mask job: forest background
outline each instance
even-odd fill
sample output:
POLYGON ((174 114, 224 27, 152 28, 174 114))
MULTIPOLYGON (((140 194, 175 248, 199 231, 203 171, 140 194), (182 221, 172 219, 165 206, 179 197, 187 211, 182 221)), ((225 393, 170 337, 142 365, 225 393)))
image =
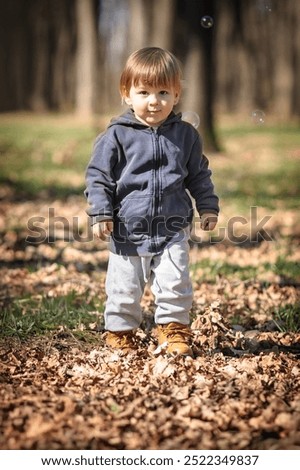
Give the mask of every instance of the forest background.
POLYGON ((0 449, 300 449, 300 403, 299 389, 300 318, 299 295, 300 275, 299 166, 300 152, 300 2, 294 0, 14 0, 1 2, 0 29, 0 242, 0 449), (191 242, 191 271, 195 295, 191 318, 194 335, 194 360, 170 357, 156 351, 153 317, 155 303, 148 286, 142 300, 144 319, 140 334, 144 346, 135 357, 121 358, 107 350, 102 341, 105 273, 108 255, 106 243, 91 239, 87 221, 83 178, 96 135, 103 130, 111 118, 124 110, 118 92, 119 76, 127 56, 136 49, 149 45, 168 48, 180 58, 184 73, 184 90, 177 111, 194 114, 212 170, 221 208, 219 224, 215 232, 203 234, 195 217, 191 242))
MULTIPOLYGON (((1 73, 0 112, 18 110, 72 112, 82 115, 102 114, 120 111, 120 99, 117 91, 120 72, 129 53, 146 45, 158 46, 172 50, 182 61, 185 81, 185 91, 181 104, 182 109, 196 112, 200 117, 203 131, 209 130, 213 132, 214 119, 223 114, 243 114, 245 122, 254 109, 258 108, 277 121, 284 122, 300 114, 300 57, 299 6, 296 0, 203 0, 199 1, 187 0, 51 0, 13 0, 9 2, 2 2, 0 31, 2 47, 0 53, 1 73), (205 24, 205 18, 211 18, 212 23, 205 24)), ((213 143, 209 138, 207 144, 213 143)))

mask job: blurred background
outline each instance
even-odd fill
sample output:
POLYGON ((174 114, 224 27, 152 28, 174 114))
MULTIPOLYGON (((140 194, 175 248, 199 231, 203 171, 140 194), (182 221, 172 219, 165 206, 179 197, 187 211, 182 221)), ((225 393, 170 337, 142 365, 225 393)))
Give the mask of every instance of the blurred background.
POLYGON ((226 115, 235 116, 246 123, 250 119, 286 122, 300 117, 300 4, 298 0, 12 0, 1 0, 0 33, 1 37, 0 62, 1 66, 0 113, 16 111, 76 113, 87 118, 92 115, 122 112, 118 88, 119 76, 128 55, 136 49, 151 45, 169 49, 178 56, 182 63, 184 72, 184 92, 180 107, 184 111, 193 111, 200 117, 201 131, 205 136, 207 148, 219 149, 215 126, 218 117, 226 115))

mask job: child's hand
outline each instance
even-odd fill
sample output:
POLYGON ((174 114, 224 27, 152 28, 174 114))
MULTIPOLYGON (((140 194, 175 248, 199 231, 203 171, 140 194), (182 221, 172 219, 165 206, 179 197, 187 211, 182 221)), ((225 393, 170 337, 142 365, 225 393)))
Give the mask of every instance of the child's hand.
POLYGON ((112 231, 113 231, 113 221, 111 220, 104 220, 92 226, 93 236, 105 241, 110 236, 112 231))
POLYGON ((205 213, 201 215, 200 222, 200 226, 202 230, 207 231, 212 231, 215 227, 218 221, 218 217, 216 214, 210 213, 205 213))

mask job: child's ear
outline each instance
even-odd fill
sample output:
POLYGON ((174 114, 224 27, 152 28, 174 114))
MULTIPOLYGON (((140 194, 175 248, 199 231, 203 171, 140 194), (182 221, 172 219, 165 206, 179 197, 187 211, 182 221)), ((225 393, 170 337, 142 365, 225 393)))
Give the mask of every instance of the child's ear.
POLYGON ((175 105, 177 105, 179 101, 180 97, 180 95, 177 91, 175 94, 174 106, 175 105))
POLYGON ((130 97, 125 94, 123 97, 124 102, 129 106, 133 105, 132 104, 132 102, 130 98, 130 97))
POLYGON ((129 93, 125 86, 123 86, 121 90, 122 103, 124 103, 124 102, 129 106, 131 106, 132 102, 129 96, 129 93))
POLYGON ((129 93, 125 86, 122 86, 121 90, 120 91, 121 96, 122 104, 126 103, 129 106, 131 106, 132 103, 130 97, 129 98, 129 93))

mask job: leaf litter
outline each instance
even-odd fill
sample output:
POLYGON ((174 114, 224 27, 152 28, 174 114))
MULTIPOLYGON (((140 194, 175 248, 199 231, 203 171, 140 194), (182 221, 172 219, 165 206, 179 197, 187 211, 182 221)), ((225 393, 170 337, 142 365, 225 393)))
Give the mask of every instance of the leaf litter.
POLYGON ((173 357, 151 353, 151 338, 148 339, 149 346, 125 356, 104 346, 99 332, 99 346, 77 341, 71 336, 54 333, 51 338, 35 337, 24 343, 14 340, 2 342, 0 355, 1 379, 0 401, 1 405, 0 448, 5 449, 256 449, 300 449, 300 369, 299 364, 300 334, 264 333, 254 336, 258 346, 251 350, 251 338, 246 342, 244 333, 232 331, 223 320, 215 302, 204 314, 197 316, 192 325, 195 358, 173 357))
MULTIPOLYGON (((195 298, 192 313, 192 322, 194 358, 166 356, 164 347, 157 347, 153 321, 154 302, 150 289, 146 288, 142 301, 144 320, 142 327, 137 333, 140 343, 138 350, 127 356, 110 350, 104 344, 102 331, 97 322, 89 324, 93 342, 80 340, 68 329, 63 326, 45 336, 33 336, 24 341, 8 337, 0 340, 0 449, 300 449, 300 334, 292 331, 279 331, 271 315, 277 307, 299 304, 299 285, 274 271, 257 271, 254 278, 245 279, 217 274, 213 281, 206 281, 203 265, 199 265, 193 273, 195 298)), ((0 254, 1 260, 0 304, 2 309, 15 299, 38 298, 56 298, 75 291, 79 302, 87 304, 96 297, 103 300, 107 252, 105 244, 89 241, 83 244, 75 240, 36 244, 26 243, 25 221, 28 210, 38 212, 36 203, 19 204, 9 201, 0 216, 1 236, 0 254), (18 221, 19 231, 13 228, 18 221)), ((279 254, 288 252, 278 239, 273 242, 262 242, 246 249, 227 243, 191 248, 191 260, 196 263, 205 258, 222 262, 227 259, 241 266, 260 266, 262 262, 275 264, 279 254)), ((293 237, 288 255, 290 260, 296 261, 299 234, 292 219, 293 237)), ((61 215, 78 213, 78 202, 76 198, 63 205, 58 203, 61 215)), ((283 231, 278 217, 273 219, 275 234, 283 231)), ((47 205, 56 206, 54 200, 47 205)))

